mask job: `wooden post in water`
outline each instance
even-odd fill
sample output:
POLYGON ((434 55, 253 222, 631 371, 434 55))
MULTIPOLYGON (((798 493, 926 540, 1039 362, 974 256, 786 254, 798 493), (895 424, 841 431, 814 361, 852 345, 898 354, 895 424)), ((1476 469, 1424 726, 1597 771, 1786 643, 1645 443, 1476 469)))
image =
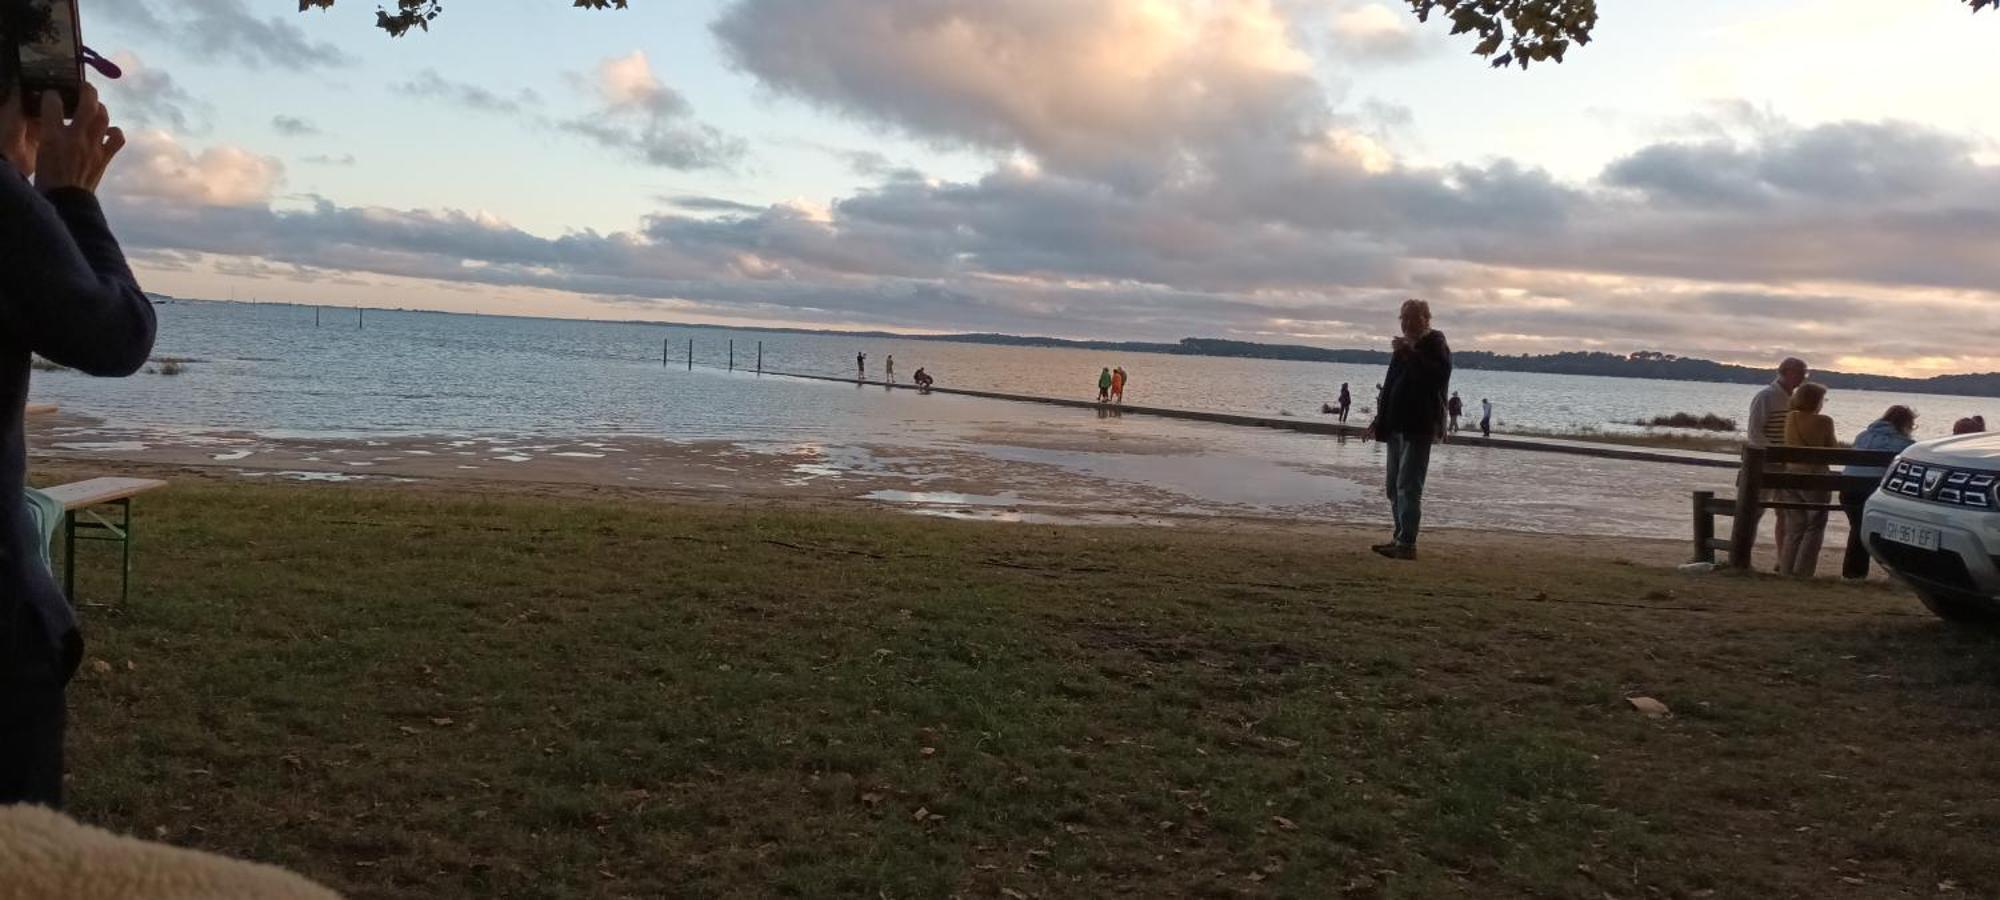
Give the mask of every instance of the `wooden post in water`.
POLYGON ((669 358, 671 342, 670 339, 663 338, 662 355, 662 364, 665 368, 669 363, 669 358))
POLYGON ((762 375, 762 362, 763 354, 762 341, 757 341, 757 356, 756 373, 762 375))
POLYGON ((691 372, 694 364, 693 353, 693 347, 694 343, 691 337, 688 342, 687 361, 688 371, 691 372))
POLYGON ((734 342, 731 338, 728 343, 728 370, 733 372, 733 348, 734 342))
POLYGON ((365 312, 365 308, 357 307, 357 330, 361 330, 364 326, 365 312))
POLYGON ((315 327, 317 328, 321 326, 321 307, 315 306, 315 327))

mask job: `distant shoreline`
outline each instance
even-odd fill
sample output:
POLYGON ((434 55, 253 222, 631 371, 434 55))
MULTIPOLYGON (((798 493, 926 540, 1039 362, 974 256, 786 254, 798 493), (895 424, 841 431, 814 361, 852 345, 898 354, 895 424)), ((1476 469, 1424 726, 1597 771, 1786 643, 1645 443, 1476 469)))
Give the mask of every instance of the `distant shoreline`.
MULTIPOLYGON (((662 328, 695 328, 753 333, 794 334, 989 345, 1152 353, 1170 355, 1387 366, 1389 354, 1380 350, 1340 349, 1190 337, 1176 343, 1090 340, 986 333, 917 334, 877 331, 761 326, 731 326, 665 321, 526 316, 388 307, 342 307, 297 303, 184 298, 155 294, 153 298, 174 303, 223 303, 302 308, 355 309, 486 318, 592 322, 662 328)), ((1762 385, 1772 378, 1772 370, 1639 350, 1623 356, 1600 352, 1570 352, 1540 355, 1508 355, 1478 350, 1459 350, 1453 357, 1460 370, 1608 377, 1720 384, 1762 385)), ((1813 379, 1834 389, 1989 398, 2000 398, 2000 372, 1953 374, 1916 378, 1816 370, 1813 379)))

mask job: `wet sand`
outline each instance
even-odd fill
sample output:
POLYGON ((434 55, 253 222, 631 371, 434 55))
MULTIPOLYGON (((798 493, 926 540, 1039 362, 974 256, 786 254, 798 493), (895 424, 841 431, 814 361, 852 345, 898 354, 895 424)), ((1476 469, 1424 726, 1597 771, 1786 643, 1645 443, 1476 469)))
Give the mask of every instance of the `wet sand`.
MULTIPOLYGON (((1386 524, 1379 447, 1352 440, 1210 424, 1127 419, 1059 410, 1044 418, 974 420, 929 432, 911 428, 896 445, 877 437, 835 441, 787 439, 679 441, 650 436, 518 437, 474 434, 384 437, 271 436, 236 432, 188 432, 121 427, 68 411, 29 420, 30 447, 36 458, 123 471, 136 465, 241 479, 402 484, 418 481, 545 490, 632 490, 690 498, 874 504, 918 514, 966 519, 1064 524, 1171 524, 1199 520, 1259 521, 1268 524, 1386 524)), ((1727 489, 1728 473, 1680 466, 1451 445, 1435 458, 1426 524, 1432 527, 1666 539, 1685 537, 1687 489, 1727 489)))

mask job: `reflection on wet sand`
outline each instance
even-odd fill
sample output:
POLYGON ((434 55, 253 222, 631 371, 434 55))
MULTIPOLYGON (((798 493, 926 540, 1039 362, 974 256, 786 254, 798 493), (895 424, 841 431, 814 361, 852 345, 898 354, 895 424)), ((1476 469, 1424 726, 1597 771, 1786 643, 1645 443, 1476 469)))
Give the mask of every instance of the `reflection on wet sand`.
MULTIPOLYGON (((923 515, 1059 524, 1168 522, 1192 516, 1331 522, 1382 522, 1379 448, 1373 444, 1266 430, 1095 415, 1088 411, 1057 411, 1013 420, 967 417, 955 427, 911 427, 850 441, 784 440, 680 441, 634 436, 571 438, 468 435, 384 438, 273 437, 233 433, 179 433, 115 428, 75 416, 39 417, 30 439, 36 454, 53 457, 134 461, 226 471, 250 477, 308 480, 466 479, 609 486, 758 497, 880 503, 923 515)), ((1670 538, 1684 536, 1687 490, 1728 489, 1726 472, 1651 464, 1445 446, 1434 463, 1429 518, 1438 526, 1670 538)))

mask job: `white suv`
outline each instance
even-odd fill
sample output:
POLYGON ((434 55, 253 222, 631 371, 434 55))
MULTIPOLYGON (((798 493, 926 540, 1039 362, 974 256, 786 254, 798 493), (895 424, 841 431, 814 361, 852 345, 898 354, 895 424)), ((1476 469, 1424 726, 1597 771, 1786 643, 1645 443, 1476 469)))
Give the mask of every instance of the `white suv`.
POLYGON ((2000 433, 1981 433, 1921 442, 1902 452, 1867 505, 1862 529, 1869 552, 1883 566, 1913 587, 1927 607, 1943 619, 1966 622, 2000 622, 2000 433))

